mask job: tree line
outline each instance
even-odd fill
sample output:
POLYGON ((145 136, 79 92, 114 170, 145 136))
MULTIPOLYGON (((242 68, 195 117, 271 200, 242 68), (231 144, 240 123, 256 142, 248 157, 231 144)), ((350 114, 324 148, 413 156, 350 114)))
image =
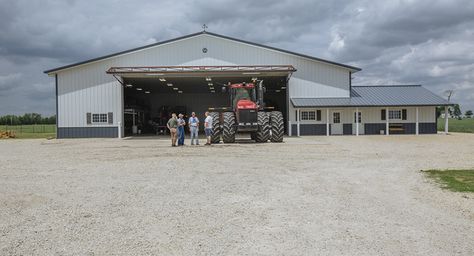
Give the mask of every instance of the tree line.
MULTIPOLYGON (((459 119, 462 119, 462 112, 459 104, 455 104, 455 105, 448 107, 449 116, 459 119)), ((444 107, 437 107, 436 111, 437 115, 437 118, 439 118, 444 111, 444 107)), ((472 110, 469 110, 465 111, 464 117, 468 118, 472 118, 473 116, 473 112, 472 110)))
POLYGON ((22 115, 10 115, 0 116, 0 125, 21 125, 42 124, 56 124, 56 117, 55 115, 47 117, 42 116, 41 114, 35 113, 26 113, 22 115))

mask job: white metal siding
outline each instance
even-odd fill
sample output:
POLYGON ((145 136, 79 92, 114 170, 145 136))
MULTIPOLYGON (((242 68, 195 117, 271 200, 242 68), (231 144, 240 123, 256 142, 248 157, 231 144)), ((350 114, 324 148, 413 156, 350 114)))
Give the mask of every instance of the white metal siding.
MULTIPOLYGON (((383 123, 387 121, 381 119, 381 110, 386 108, 359 108, 360 111, 362 111, 362 123, 383 123)), ((432 123, 436 122, 435 113, 435 107, 419 107, 419 123, 432 123)), ((389 120, 389 122, 398 123, 416 123, 416 107, 390 107, 389 110, 396 110, 407 109, 407 120, 389 120)), ((388 112, 386 116, 388 119, 388 112)))
POLYGON ((93 76, 86 78, 80 78, 73 72, 58 74, 58 123, 59 127, 80 127, 87 126, 86 121, 86 113, 104 113, 113 112, 114 118, 114 124, 90 125, 89 126, 117 126, 117 122, 122 122, 121 111, 121 85, 115 79, 95 85, 90 83, 90 81, 97 81, 97 77, 93 76))
POLYGON ((245 44, 205 34, 145 49, 63 70, 58 72, 58 117, 59 127, 81 127, 86 126, 86 112, 101 113, 114 112, 114 126, 121 122, 122 100, 121 85, 110 75, 104 72, 112 66, 151 66, 174 65, 293 65, 297 70, 290 79, 289 90, 289 97, 349 97, 349 70, 344 68, 325 63, 315 61, 305 58, 268 49, 245 44), (204 47, 208 49, 207 53, 201 52, 204 47))
MULTIPOLYGON (((386 108, 376 107, 361 107, 357 109, 361 112, 362 121, 360 122, 365 123, 384 123, 387 121, 381 119, 381 110, 386 108)), ((428 106, 424 107, 419 107, 419 123, 432 123, 436 122, 435 111, 435 107, 428 106)), ((336 108, 329 108, 330 112, 330 119, 332 114, 332 112, 337 110, 341 112, 341 123, 354 123, 354 115, 356 108, 340 108, 334 107, 336 108)), ((407 120, 389 120, 389 122, 396 123, 416 123, 416 107, 392 107, 388 109, 395 110, 407 109, 407 120)), ((309 110, 316 110, 320 109, 322 117, 320 121, 300 121, 301 124, 326 124, 326 108, 301 108, 300 111, 309 110)), ((296 118, 295 109, 290 107, 290 121, 295 122, 296 118)), ((385 115, 388 117, 388 114, 385 115)))

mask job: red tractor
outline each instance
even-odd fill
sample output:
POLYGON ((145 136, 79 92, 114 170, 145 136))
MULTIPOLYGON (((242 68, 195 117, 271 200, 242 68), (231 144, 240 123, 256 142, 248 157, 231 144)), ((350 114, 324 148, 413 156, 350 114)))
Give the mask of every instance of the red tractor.
POLYGON ((272 111, 273 107, 266 107, 263 100, 265 90, 261 80, 258 84, 250 83, 228 84, 222 88, 224 92, 229 91, 231 107, 214 108, 210 108, 210 114, 213 118, 213 134, 211 138, 213 143, 219 143, 221 136, 224 143, 231 143, 235 142, 235 137, 236 133, 249 133, 252 139, 261 143, 269 141, 274 142, 283 142, 284 122, 282 113, 279 111, 272 111))

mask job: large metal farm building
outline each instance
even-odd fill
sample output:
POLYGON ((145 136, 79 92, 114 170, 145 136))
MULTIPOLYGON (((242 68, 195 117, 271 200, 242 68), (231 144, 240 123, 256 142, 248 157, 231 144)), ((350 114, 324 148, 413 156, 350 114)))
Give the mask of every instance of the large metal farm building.
POLYGON ((57 138, 97 137, 119 137, 137 134, 156 134, 162 132, 164 120, 171 111, 188 114, 194 111, 200 116, 210 107, 229 105, 229 98, 221 89, 221 84, 248 82, 257 79, 262 80, 266 88, 265 100, 283 114, 286 134, 291 136, 308 135, 408 134, 437 133, 435 106, 448 106, 448 102, 419 85, 369 86, 351 86, 351 75, 362 69, 355 67, 203 31, 193 34, 114 54, 45 71, 50 76, 55 78, 57 99, 57 138))

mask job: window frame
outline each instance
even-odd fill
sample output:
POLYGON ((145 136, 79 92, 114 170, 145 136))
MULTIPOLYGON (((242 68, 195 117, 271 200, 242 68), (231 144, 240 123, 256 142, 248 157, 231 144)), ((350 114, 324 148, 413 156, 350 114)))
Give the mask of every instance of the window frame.
POLYGON ((92 113, 91 116, 91 124, 108 124, 108 114, 106 113, 92 113))
POLYGON ((358 111, 354 111, 354 123, 362 123, 362 112, 360 111, 356 112, 358 111), (356 115, 358 112, 358 122, 356 122, 356 115))
POLYGON ((388 120, 402 120, 402 110, 400 109, 396 109, 394 110, 389 110, 387 114, 388 120), (396 118, 392 115, 392 113, 396 113, 397 112, 398 114, 396 118))
POLYGON ((300 121, 317 121, 317 115, 316 110, 301 110, 300 113, 300 121))
POLYGON ((332 115, 332 123, 334 124, 338 124, 342 123, 341 116, 341 112, 337 111, 335 112, 333 112, 332 115), (336 118, 335 114, 336 115, 337 113, 337 120, 336 118), (336 119, 337 121, 337 122, 335 121, 336 119))

